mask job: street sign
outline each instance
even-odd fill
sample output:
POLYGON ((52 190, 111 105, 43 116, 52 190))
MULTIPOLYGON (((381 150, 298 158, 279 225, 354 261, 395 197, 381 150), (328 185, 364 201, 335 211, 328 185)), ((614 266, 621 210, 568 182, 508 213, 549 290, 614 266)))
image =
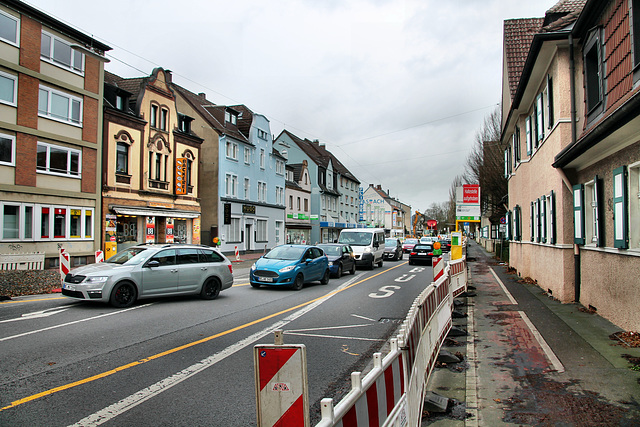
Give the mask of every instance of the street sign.
POLYGON ((506 224, 506 217, 501 217, 500 220, 500 224, 506 224))

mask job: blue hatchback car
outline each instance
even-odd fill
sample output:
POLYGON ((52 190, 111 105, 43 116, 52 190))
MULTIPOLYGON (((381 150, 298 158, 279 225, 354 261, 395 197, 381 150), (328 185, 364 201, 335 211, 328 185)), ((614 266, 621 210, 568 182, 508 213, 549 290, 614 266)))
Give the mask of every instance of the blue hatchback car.
POLYGON ((328 283, 330 275, 327 257, 321 249, 315 246, 303 245, 282 245, 274 248, 254 263, 250 272, 250 285, 256 288, 262 285, 279 286, 288 286, 295 290, 300 290, 306 282, 319 281, 324 285, 328 283))

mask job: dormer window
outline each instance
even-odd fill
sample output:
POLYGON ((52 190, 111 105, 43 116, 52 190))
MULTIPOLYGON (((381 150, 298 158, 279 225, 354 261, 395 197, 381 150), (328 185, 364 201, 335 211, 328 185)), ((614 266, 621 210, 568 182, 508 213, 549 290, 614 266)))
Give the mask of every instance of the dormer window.
POLYGON ((178 114, 178 130, 185 133, 190 133, 191 131, 191 123, 194 119, 190 117, 182 114, 178 114))
POLYGON ((230 123, 234 125, 237 125, 237 114, 228 110, 226 111, 225 112, 225 122, 230 123))

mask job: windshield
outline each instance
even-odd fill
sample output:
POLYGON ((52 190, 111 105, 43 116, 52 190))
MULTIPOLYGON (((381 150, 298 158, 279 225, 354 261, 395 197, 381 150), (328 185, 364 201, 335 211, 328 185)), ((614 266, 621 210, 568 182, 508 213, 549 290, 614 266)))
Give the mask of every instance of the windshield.
POLYGON ((317 245, 327 254, 325 255, 336 256, 340 256, 342 247, 341 246, 321 245, 317 245))
POLYGON ((373 235, 372 233, 362 232, 350 232, 348 233, 341 233, 338 242, 339 243, 349 244, 353 246, 367 246, 371 244, 373 235))
POLYGON ((385 245, 392 246, 397 246, 397 239, 391 238, 385 240, 385 245))
POLYGON ((110 263, 114 263, 124 265, 135 265, 140 263, 146 259, 148 254, 147 248, 131 247, 109 258, 106 262, 110 263))
POLYGON ((269 259, 291 260, 295 260, 299 259, 302 255, 306 248, 302 247, 283 246, 279 246, 274 248, 265 255, 264 258, 269 259))

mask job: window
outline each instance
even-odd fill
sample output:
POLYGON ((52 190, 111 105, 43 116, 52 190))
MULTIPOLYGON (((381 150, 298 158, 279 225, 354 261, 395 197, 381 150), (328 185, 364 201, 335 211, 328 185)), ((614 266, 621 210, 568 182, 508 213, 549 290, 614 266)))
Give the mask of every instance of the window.
POLYGON ((162 160, 163 156, 162 153, 155 153, 155 169, 154 167, 155 173, 155 179, 159 181, 161 180, 162 176, 162 164, 163 164, 162 160))
POLYGON ((628 229, 627 192, 627 170, 625 166, 621 166, 613 171, 613 208, 614 230, 614 248, 628 249, 629 245, 628 229))
POLYGON ((256 241, 259 242, 266 242, 267 240, 267 221, 265 220, 257 220, 256 223, 256 241))
POLYGON ((13 75, 5 73, 0 70, 0 103, 2 103, 14 106, 16 105, 17 93, 17 77, 13 75))
POLYGON ((282 187, 276 186, 276 204, 281 205, 285 204, 284 203, 284 190, 282 187))
POLYGON ((191 123, 194 119, 190 117, 182 114, 178 114, 178 130, 182 132, 187 134, 191 132, 191 123))
POLYGON ((585 207, 584 211, 585 233, 585 243, 590 244, 594 244, 599 247, 603 247, 604 245, 602 222, 603 209, 602 194, 602 184, 597 174, 593 181, 588 182, 584 186, 584 197, 585 207))
POLYGON ((240 242, 241 240, 240 219, 238 218, 231 218, 231 224, 228 225, 229 234, 228 238, 230 243, 231 242, 240 242))
POLYGON ((250 164, 250 149, 247 147, 245 147, 244 150, 244 163, 246 164, 250 164))
POLYGON ((12 15, 6 13, 0 10, 0 40, 4 41, 17 46, 18 44, 19 30, 19 26, 20 22, 18 18, 12 15))
POLYGON ((553 92, 552 77, 549 75, 547 75, 546 99, 547 124, 547 129, 552 129, 554 125, 553 96, 553 92))
POLYGON ((285 170, 285 166, 284 162, 280 160, 276 160, 276 173, 280 175, 284 175, 285 170))
POLYGON ((282 240, 283 221, 275 221, 275 241, 276 245, 280 244, 282 240))
POLYGON ((300 211, 301 207, 301 198, 299 197, 297 197, 296 210, 300 211))
POLYGON ((245 178, 244 181, 244 198, 245 200, 249 200, 250 198, 250 180, 249 178, 245 178))
POLYGON ((289 209, 292 210, 293 210, 293 197, 294 196, 290 195, 289 200, 289 209))
POLYGON ((71 44, 53 35, 43 31, 41 38, 41 58, 56 65, 61 66, 75 72, 82 73, 83 67, 84 55, 79 51, 71 49, 71 44))
POLYGON ((600 33, 601 29, 595 28, 587 38, 584 49, 584 68, 586 91, 586 99, 587 113, 590 114, 595 111, 599 112, 600 108, 596 111, 596 107, 601 107, 601 102, 603 99, 602 82, 602 78, 600 38, 600 33))
POLYGON ((258 182, 258 201, 262 202, 266 202, 267 200, 267 183, 265 182, 258 182))
POLYGON ((37 147, 37 171, 41 173, 45 173, 73 177, 80 177, 81 173, 81 153, 79 150, 38 142, 37 147))
POLYGON ((230 159, 237 160, 238 158, 238 144, 227 140, 226 145, 226 157, 230 159))
POLYGON ((309 205, 309 199, 305 198, 304 201, 304 211, 307 212, 308 212, 309 208, 308 203, 309 205))
POLYGON ((76 125, 80 125, 82 118, 82 99, 44 86, 40 86, 39 91, 38 111, 40 116, 76 125))
POLYGON ((511 146, 508 146, 504 153, 504 175, 507 180, 510 176, 512 171, 511 158, 511 146))
POLYGON ((546 233, 548 240, 550 244, 556 244, 556 231, 555 224, 556 220, 555 215, 555 194, 553 190, 546 198, 546 202, 547 208, 546 210, 548 218, 547 221, 547 229, 546 233))
POLYGON ((533 151, 533 138, 531 126, 531 116, 529 116, 525 119, 526 141, 526 145, 527 155, 531 155, 533 151))
POLYGON ((237 176, 232 174, 226 174, 225 182, 226 188, 226 195, 230 197, 237 197, 237 189, 238 185, 237 176))
POLYGON ((261 169, 265 169, 265 151, 266 150, 262 149, 260 151, 260 167, 261 169))
POLYGON ((544 121, 544 117, 543 110, 544 112, 543 101, 543 95, 541 92, 536 98, 535 112, 536 116, 536 126, 537 136, 535 144, 538 148, 539 143, 543 141, 544 137, 544 128, 545 130, 544 121))
POLYGON ((116 170, 116 173, 128 174, 128 157, 129 145, 125 143, 121 142, 117 142, 116 170))
POLYGON ((3 134, 0 134, 0 165, 15 166, 15 136, 3 134))
POLYGON ((228 110, 226 111, 225 112, 225 122, 232 123, 230 124, 236 125, 237 123, 237 114, 234 113, 228 110))
POLYGON ((629 222, 630 226, 629 231, 629 247, 636 249, 640 248, 640 162, 628 166, 629 194, 629 222))
POLYGON ((120 95, 116 95, 116 103, 115 107, 117 110, 124 111, 124 98, 120 95))
POLYGON ((584 210, 584 185, 580 184, 573 186, 573 195, 574 225, 574 244, 585 244, 584 210))
POLYGON ((156 105, 151 105, 150 118, 149 123, 152 128, 157 128, 158 114, 159 107, 156 105))
POLYGON ((512 222, 513 225, 512 238, 517 241, 520 241, 522 237, 522 229, 521 222, 522 224, 521 217, 522 219, 521 209, 519 205, 514 206, 512 222))
POLYGON ((515 169, 518 163, 520 163, 521 159, 520 148, 520 128, 516 126, 513 136, 512 144, 513 146, 513 151, 514 161, 513 165, 515 169))
POLYGON ((258 137, 259 138, 263 140, 268 140, 268 133, 261 129, 257 129, 257 133, 258 137))
POLYGON ((167 109, 162 108, 161 110, 160 119, 160 129, 164 131, 166 131, 168 126, 168 113, 169 113, 167 109))

